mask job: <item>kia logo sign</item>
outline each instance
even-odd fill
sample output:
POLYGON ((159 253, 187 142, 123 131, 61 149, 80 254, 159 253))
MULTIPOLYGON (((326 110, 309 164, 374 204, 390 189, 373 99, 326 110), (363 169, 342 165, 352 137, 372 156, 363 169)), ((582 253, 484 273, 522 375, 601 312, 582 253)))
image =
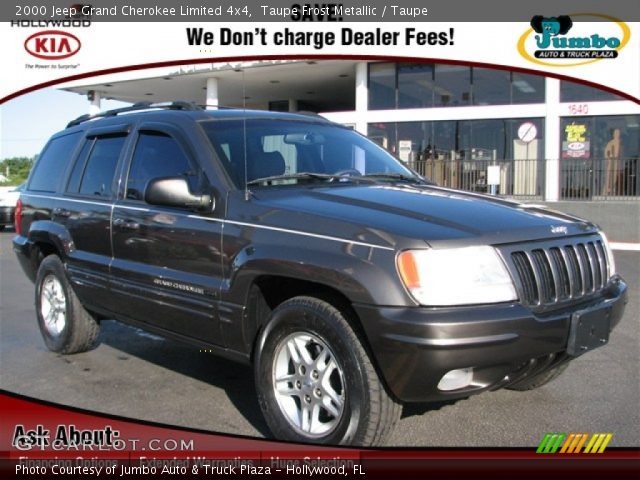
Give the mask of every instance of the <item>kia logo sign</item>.
POLYGON ((24 43, 25 50, 31 55, 38 58, 48 60, 58 60, 70 57, 77 53, 81 47, 81 41, 74 35, 67 32, 56 30, 48 30, 36 33, 28 37, 24 43))

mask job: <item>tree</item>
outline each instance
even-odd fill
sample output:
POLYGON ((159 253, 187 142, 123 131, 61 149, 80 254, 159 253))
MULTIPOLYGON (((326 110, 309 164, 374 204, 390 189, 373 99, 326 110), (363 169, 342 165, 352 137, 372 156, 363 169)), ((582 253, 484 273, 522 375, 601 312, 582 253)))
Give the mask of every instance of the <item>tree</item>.
POLYGON ((36 157, 28 158, 30 157, 14 157, 5 159, 0 162, 0 175, 7 177, 7 181, 0 183, 0 185, 18 185, 24 182, 27 178, 32 167, 36 157))

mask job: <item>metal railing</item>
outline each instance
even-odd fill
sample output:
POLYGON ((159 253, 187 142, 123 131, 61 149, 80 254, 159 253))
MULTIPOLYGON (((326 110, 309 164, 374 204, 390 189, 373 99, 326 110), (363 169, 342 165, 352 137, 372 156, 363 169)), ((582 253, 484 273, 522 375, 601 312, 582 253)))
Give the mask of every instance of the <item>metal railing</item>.
POLYGON ((587 159, 560 159, 560 195, 561 199, 576 200, 607 199, 622 199, 640 196, 639 159, 635 158, 621 158, 615 159, 595 158, 587 159))
POLYGON ((533 159, 519 160, 491 160, 487 159, 479 160, 449 159, 426 159, 407 162, 412 169, 441 186, 479 193, 493 193, 503 196, 512 196, 527 199, 542 199, 545 187, 545 161, 533 159), (496 186, 489 185, 489 166, 494 166, 498 168, 499 176, 499 182, 496 186))
MULTIPOLYGON (((546 160, 528 159, 469 160, 444 158, 434 159, 411 160, 406 164, 417 172, 441 186, 479 193, 494 193, 498 195, 523 199, 544 200, 545 184, 546 160), (488 182, 489 166, 496 166, 499 170, 499 183, 493 187, 488 182)), ((636 158, 613 159, 597 158, 588 159, 562 159, 558 160, 560 169, 559 198, 565 200, 617 200, 635 198, 640 198, 640 160, 636 158)))

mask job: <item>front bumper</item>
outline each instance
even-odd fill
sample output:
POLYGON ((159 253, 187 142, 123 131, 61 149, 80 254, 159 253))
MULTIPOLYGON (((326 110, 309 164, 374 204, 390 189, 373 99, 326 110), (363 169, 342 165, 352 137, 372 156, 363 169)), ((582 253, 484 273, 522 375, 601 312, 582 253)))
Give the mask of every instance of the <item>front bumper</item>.
POLYGON ((572 358, 567 352, 572 315, 586 308, 596 308, 606 316, 612 330, 622 318, 627 301, 627 284, 619 277, 615 277, 597 299, 555 312, 538 314, 518 303, 448 308, 382 307, 363 305, 354 306, 361 320, 379 371, 391 392, 400 400, 406 402, 440 401, 464 397, 487 390, 503 387, 521 380, 523 375, 537 374, 572 358), (466 387, 450 391, 443 391, 438 388, 439 381, 450 370, 473 368, 473 381, 466 387))

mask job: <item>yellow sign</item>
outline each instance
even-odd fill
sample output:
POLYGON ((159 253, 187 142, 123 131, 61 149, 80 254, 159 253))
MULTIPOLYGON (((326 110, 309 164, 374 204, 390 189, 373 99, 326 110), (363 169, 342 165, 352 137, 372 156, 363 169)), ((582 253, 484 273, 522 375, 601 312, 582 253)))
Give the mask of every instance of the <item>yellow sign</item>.
MULTIPOLYGON (((551 27, 547 26, 541 35, 537 36, 544 40, 538 40, 538 44, 553 46, 557 44, 559 49, 545 50, 546 46, 532 54, 528 52, 526 44, 529 38, 534 32, 534 28, 527 29, 520 37, 517 44, 518 53, 528 61, 539 65, 555 67, 569 67, 590 64, 608 58, 615 58, 618 54, 629 42, 631 35, 629 26, 621 20, 615 17, 603 14, 591 13, 577 13, 569 15, 571 18, 580 17, 596 17, 613 22, 621 29, 621 40, 614 36, 609 40, 616 40, 614 48, 600 48, 591 44, 600 42, 604 46, 611 46, 611 42, 607 43, 605 38, 600 37, 596 32, 592 36, 566 37, 560 34, 549 33, 551 27), (580 60, 567 63, 561 60, 572 58, 589 58, 585 60, 580 60), (613 52, 610 56, 594 55, 594 53, 602 53, 613 52), (563 49, 575 45, 573 49, 565 50, 563 49), (557 59, 555 63, 546 59, 557 59), (558 39, 563 41, 550 41, 558 39), (596 42, 591 42, 596 37, 596 42)), ((555 20, 552 18, 544 20, 555 20)))

